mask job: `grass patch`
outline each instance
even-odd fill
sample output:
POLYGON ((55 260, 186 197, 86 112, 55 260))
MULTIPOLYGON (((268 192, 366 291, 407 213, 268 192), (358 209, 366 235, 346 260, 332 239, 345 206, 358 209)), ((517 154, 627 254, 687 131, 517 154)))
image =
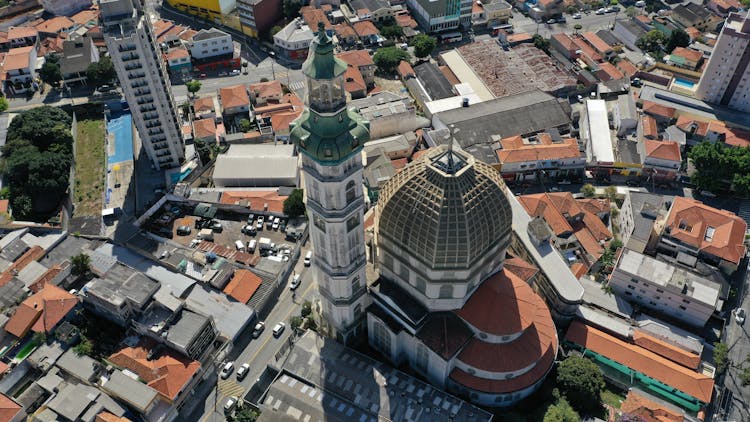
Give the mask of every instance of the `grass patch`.
POLYGON ((621 408, 621 404, 625 399, 625 397, 607 388, 601 392, 600 396, 601 396, 602 403, 609 405, 617 409, 621 408))
POLYGON ((77 140, 75 162, 76 167, 75 176, 75 192, 74 197, 75 207, 74 216, 97 216, 101 213, 103 202, 103 193, 105 182, 105 132, 103 119, 83 120, 78 122, 77 140))

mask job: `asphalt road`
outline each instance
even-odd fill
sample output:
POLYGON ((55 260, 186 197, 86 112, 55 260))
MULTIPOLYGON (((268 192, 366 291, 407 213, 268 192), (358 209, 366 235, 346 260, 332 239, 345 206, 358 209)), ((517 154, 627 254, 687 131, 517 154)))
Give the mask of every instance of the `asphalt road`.
MULTIPOLYGON (((724 388, 732 392, 726 402, 726 409, 717 409, 725 401, 718 399, 714 406, 717 420, 736 421, 746 421, 750 411, 750 387, 742 385, 740 378, 741 369, 747 366, 746 360, 750 352, 750 331, 747 320, 743 325, 736 323, 733 313, 728 316, 725 331, 726 336, 724 340, 729 347, 729 355, 730 365, 724 378, 724 388), (721 410, 728 410, 724 414, 721 410)), ((750 308, 750 295, 748 295, 748 278, 750 270, 747 265, 740 281, 741 287, 739 292, 740 302, 735 308, 742 308, 747 312, 750 308)), ((724 310, 729 312, 732 308, 724 310)), ((745 259, 745 263, 749 262, 745 259)))

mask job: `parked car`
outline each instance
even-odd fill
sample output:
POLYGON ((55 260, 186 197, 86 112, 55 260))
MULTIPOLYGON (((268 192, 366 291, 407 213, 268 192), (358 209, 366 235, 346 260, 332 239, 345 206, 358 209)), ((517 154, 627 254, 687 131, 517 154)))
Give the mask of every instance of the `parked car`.
POLYGON ((276 217, 273 221, 272 225, 272 229, 275 230, 279 230, 280 218, 276 217))
POLYGON ((290 284, 290 290, 296 290, 299 286, 301 282, 301 274, 295 274, 290 284))
POLYGON ((226 401, 224 405, 224 413, 226 414, 230 414, 236 407, 238 402, 238 398, 235 396, 230 396, 226 401))
POLYGON ((573 19, 581 19, 582 17, 581 13, 576 13, 573 15, 573 19))
POLYGON ((745 321, 746 315, 745 310, 741 308, 737 308, 734 313, 735 321, 738 325, 743 325, 745 321))
POLYGON ((557 23, 558 22, 554 19, 549 19, 546 23, 549 25, 557 23))
POLYGON ((256 228, 258 231, 262 231, 263 230, 264 216, 259 216, 256 223, 256 228))
POLYGON ((199 79, 206 79, 207 77, 208 76, 204 73, 200 73, 198 76, 199 79))
POLYGON ((252 333, 252 337, 254 338, 258 338, 265 328, 265 324, 262 320, 255 325, 255 326, 252 333))
POLYGON ((231 76, 235 76, 240 75, 241 71, 238 69, 234 69, 228 74, 231 76))
POLYGON ((595 13, 597 15, 604 15, 606 13, 606 9, 602 8, 598 9, 595 13))
POLYGON ((234 366, 233 362, 229 362, 225 363, 220 372, 220 376, 222 379, 226 379, 230 376, 233 371, 234 366))
POLYGON ((699 192, 701 196, 712 198, 715 198, 717 195, 709 191, 705 190, 699 192))
POLYGON ((636 179, 627 179, 625 182, 626 185, 632 187, 637 187, 641 185, 640 181, 636 179))
POLYGON ((247 219, 247 223, 252 225, 255 219, 255 215, 254 213, 250 213, 247 219))
POLYGON ((286 219, 282 219, 280 223, 279 230, 283 232, 286 230, 287 225, 287 221, 286 219))
POLYGON ((273 335, 278 338, 283 332, 285 328, 286 324, 284 322, 280 322, 276 324, 273 329, 273 335))
POLYGON ((236 375, 237 379, 241 381, 243 379, 247 376, 248 373, 250 368, 249 364, 245 363, 241 365, 241 366, 237 371, 236 375))
POLYGON ((257 231, 255 226, 251 224, 246 224, 242 229, 242 231, 244 234, 254 236, 257 232, 257 231))
POLYGON ((176 231, 177 235, 183 236, 190 235, 191 233, 191 229, 189 226, 185 225, 181 226, 179 226, 176 231))

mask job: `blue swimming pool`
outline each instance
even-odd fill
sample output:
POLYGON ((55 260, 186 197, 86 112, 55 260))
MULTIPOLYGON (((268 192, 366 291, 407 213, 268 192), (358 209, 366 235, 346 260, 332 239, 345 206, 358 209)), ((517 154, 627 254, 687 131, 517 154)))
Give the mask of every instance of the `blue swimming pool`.
POLYGON ((684 87, 690 89, 694 88, 695 83, 691 81, 684 79, 678 78, 674 78, 674 84, 679 85, 677 86, 684 87))
POLYGON ((170 175, 170 179, 172 184, 175 184, 184 180, 193 170, 192 168, 189 168, 181 172, 176 172, 170 175))
POLYGON ((108 157, 108 165, 126 161, 133 160, 133 143, 132 116, 128 113, 114 115, 107 123, 107 132, 114 134, 114 154, 108 157))

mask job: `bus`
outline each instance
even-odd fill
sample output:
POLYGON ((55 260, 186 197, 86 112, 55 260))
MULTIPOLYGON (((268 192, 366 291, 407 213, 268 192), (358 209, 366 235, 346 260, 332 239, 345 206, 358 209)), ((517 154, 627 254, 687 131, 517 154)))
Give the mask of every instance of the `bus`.
POLYGON ((508 34, 512 34, 513 32, 513 25, 511 24, 502 24, 500 25, 495 25, 491 27, 491 30, 492 36, 498 36, 500 31, 504 31, 508 34))
POLYGON ((451 33, 440 34, 439 37, 441 43, 446 44, 458 42, 462 41, 463 37, 461 33, 459 32, 449 32, 451 33))

